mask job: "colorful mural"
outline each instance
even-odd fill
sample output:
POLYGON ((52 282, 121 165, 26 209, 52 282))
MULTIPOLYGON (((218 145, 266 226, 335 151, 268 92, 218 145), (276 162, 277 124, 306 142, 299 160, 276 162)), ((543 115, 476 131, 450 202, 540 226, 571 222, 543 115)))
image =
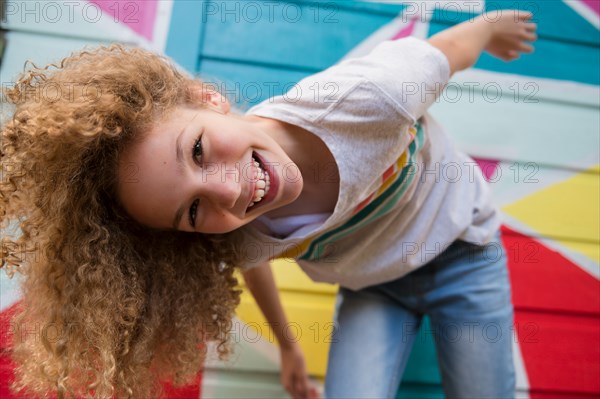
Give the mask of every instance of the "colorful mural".
MULTIPOLYGON (((484 54, 472 69, 454 75, 441 100, 429 110, 453 136, 459 147, 475 159, 488 181, 503 214, 502 238, 508 252, 515 313, 514 338, 517 375, 517 397, 537 399, 598 397, 600 390, 600 139, 600 0, 522 1, 509 0, 460 2, 447 0, 432 2, 264 1, 129 1, 95 0, 79 3, 100 11, 98 21, 91 23, 92 13, 74 12, 75 19, 54 21, 23 16, 22 2, 9 2, 1 27, 7 30, 1 77, 6 82, 22 68, 24 59, 37 57, 39 63, 47 62, 83 45, 119 41, 165 52, 187 71, 219 86, 242 111, 270 96, 285 93, 294 83, 343 59, 363 55, 383 40, 394 40, 409 36, 426 38, 447 27, 489 10, 519 8, 533 11, 539 34, 535 52, 509 64, 484 54)), ((284 397, 278 374, 279 360, 274 338, 249 293, 245 290, 233 330, 238 349, 233 360, 225 364, 210 358, 196 385, 180 390, 167 389, 170 398, 284 397)), ((336 287, 310 281, 293 262, 279 259, 272 266, 293 334, 306 352, 308 369, 315 380, 322 385, 325 374, 336 287)), ((397 394, 397 398, 444 398, 434 345, 425 320, 397 394)), ((20 297, 16 283, 0 275, 0 355, 10 340, 10 313, 20 297)), ((12 375, 8 358, 0 356, 0 398, 11 398, 6 386, 12 375)))

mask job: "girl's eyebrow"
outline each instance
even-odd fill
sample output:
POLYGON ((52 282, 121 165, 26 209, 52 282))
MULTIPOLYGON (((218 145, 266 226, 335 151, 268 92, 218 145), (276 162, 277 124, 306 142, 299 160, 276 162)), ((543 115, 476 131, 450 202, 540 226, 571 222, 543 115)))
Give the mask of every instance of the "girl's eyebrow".
MULTIPOLYGON (((179 134, 176 140, 176 159, 178 167, 177 170, 181 177, 184 168, 183 161, 184 156, 181 144, 181 140, 187 127, 186 125, 179 134)), ((184 212, 184 206, 182 205, 177 210, 174 218, 172 228, 177 231, 181 219, 184 212)))
POLYGON ((186 125, 179 134, 176 140, 176 159, 178 167, 177 171, 181 174, 182 174, 184 165, 183 164, 183 159, 184 157, 182 148, 181 143, 182 138, 187 127, 186 125))

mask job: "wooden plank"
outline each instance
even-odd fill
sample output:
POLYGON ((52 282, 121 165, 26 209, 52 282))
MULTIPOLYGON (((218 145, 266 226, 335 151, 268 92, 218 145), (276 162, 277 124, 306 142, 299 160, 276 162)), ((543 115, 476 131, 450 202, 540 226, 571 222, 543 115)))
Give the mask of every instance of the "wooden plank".
MULTIPOLYGON (((456 83, 449 84, 437 103, 430 108, 430 112, 446 129, 460 149, 475 157, 503 160, 522 163, 533 162, 552 168, 572 168, 582 170, 600 161, 600 156, 595 149, 600 148, 600 135, 596 134, 600 125, 600 113, 592 107, 547 101, 542 97, 528 96, 536 92, 550 99, 554 93, 526 80, 511 82, 510 77, 501 82, 488 75, 476 74, 472 77, 466 76, 456 83), (575 145, 565 145, 565 135, 570 141, 575 145)), ((230 100, 242 111, 272 96, 282 94, 302 78, 311 74, 306 72, 219 61, 203 61, 200 78, 213 82, 229 95, 230 100)))
POLYGON ((444 399, 445 395, 441 385, 434 385, 411 383, 405 383, 403 382, 400 387, 396 395, 396 399, 413 399, 417 398, 422 399, 444 399))
MULTIPOLYGON (((520 59, 510 62, 504 61, 484 52, 474 66, 476 68, 512 74, 561 80, 567 80, 596 85, 600 84, 600 77, 597 71, 600 64, 600 52, 597 46, 575 42, 566 42, 540 36, 534 44, 535 51, 530 54, 523 54, 520 59)), ((432 22, 428 36, 432 36, 448 27, 446 24, 432 22)))
POLYGON ((522 0, 518 1, 512 0, 494 0, 485 2, 485 10, 490 12, 500 9, 520 9, 530 11, 534 13, 533 22, 538 23, 538 36, 553 40, 576 43, 582 43, 597 47, 600 46, 600 39, 597 28, 590 23, 564 1, 522 0))
POLYGON ((536 191, 534 186, 531 194, 513 203, 502 207, 502 211, 526 224, 543 236, 552 237, 585 243, 596 244, 600 243, 600 234, 598 222, 600 216, 598 208, 600 201, 600 175, 593 173, 580 173, 564 181, 557 183, 536 191))
POLYGON ((311 72, 274 68, 257 65, 221 61, 203 60, 199 74, 199 78, 212 84, 228 97, 229 101, 234 104, 240 111, 244 111, 256 104, 271 97, 283 94, 303 78, 311 74, 311 72))
MULTIPOLYGON (((318 295, 307 292, 288 292, 281 289, 280 296, 290 324, 286 328, 285 332, 289 338, 298 342, 306 354, 307 368, 312 375, 324 377, 326 371, 327 355, 333 326, 332 320, 335 297, 331 295, 318 295)), ((248 291, 244 291, 241 303, 238 308, 237 313, 238 317, 259 333, 266 341, 272 343, 274 351, 277 344, 270 328, 248 291)), ((255 339, 253 332, 242 332, 242 340, 251 341, 255 339)))
MULTIPOLYGON (((91 2, 10 1, 6 3, 6 19, 3 24, 4 29, 21 32, 38 33, 43 35, 84 40, 101 41, 119 41, 137 43, 139 38, 134 32, 119 22, 117 18, 104 11, 97 5, 91 2)), ((126 16, 132 18, 138 17, 135 13, 135 8, 132 8, 133 13, 126 16)))
POLYGON ((406 5, 393 1, 358 1, 350 2, 346 0, 329 0, 325 1, 321 0, 286 0, 290 3, 307 4, 313 7, 311 11, 318 6, 324 11, 332 10, 336 11, 340 9, 363 13, 364 14, 379 14, 394 17, 407 7, 406 5))
POLYGON ((203 398, 220 399, 233 399, 237 398, 242 399, 250 398, 263 399, 273 399, 288 398, 289 396, 281 384, 279 378, 279 373, 264 373, 248 371, 240 371, 236 369, 228 368, 219 368, 217 369, 207 369, 203 375, 202 388, 201 394, 203 398))
MULTIPOLYGON (((600 113, 594 108, 542 100, 516 97, 516 88, 508 92, 492 81, 472 81, 470 88, 462 85, 448 85, 439 100, 429 110, 453 139, 461 150, 475 157, 516 162, 533 162, 549 167, 583 170, 599 162, 600 156, 597 150, 600 146, 600 135, 597 130, 600 125, 600 113)), ((532 87, 519 86, 521 90, 531 94, 532 87)))
POLYGON ((328 295, 335 296, 338 290, 337 285, 313 282, 302 270, 297 263, 291 260, 281 259, 277 259, 272 262, 272 269, 278 287, 282 290, 289 292, 294 292, 298 291, 302 292, 328 295))
POLYGON ((341 7, 328 12, 318 7, 322 12, 316 14, 312 5, 305 3, 289 3, 281 4, 271 12, 259 2, 252 2, 245 6, 241 2, 223 3, 232 13, 227 13, 225 8, 217 8, 214 15, 207 19, 206 34, 202 56, 223 60, 232 60, 263 64, 284 65, 291 68, 319 70, 333 64, 366 37, 391 20, 393 16, 376 14, 368 14, 341 7))
POLYGON ((61 37, 53 37, 36 33, 16 32, 6 32, 7 46, 3 61, 1 73, 1 79, 4 84, 14 81, 16 75, 22 72, 26 60, 30 60, 36 63, 37 66, 43 66, 51 62, 58 62, 63 58, 70 55, 71 52, 80 50, 86 45, 94 47, 100 44, 109 44, 109 42, 101 42, 93 40, 87 40, 75 38, 61 37))
POLYGON ((167 38, 167 43, 165 52, 180 65, 193 75, 198 69, 198 63, 202 42, 204 26, 202 10, 204 2, 200 1, 178 1, 173 3, 172 12, 171 23, 167 38))
MULTIPOLYGON (((513 231, 505 230, 503 234, 503 241, 509 261, 509 272, 511 278, 513 303, 518 310, 569 315, 600 316, 600 283, 598 279, 581 269, 573 262, 556 251, 543 245, 539 241, 513 231)), ((496 256, 491 250, 489 256, 496 256)))
MULTIPOLYGON (((570 394, 579 394, 596 395, 600 394, 600 361, 600 345, 597 340, 600 335, 600 326, 596 317, 517 311, 515 315, 515 326, 519 343, 525 363, 531 392, 540 391, 547 393, 563 394, 567 397, 577 397, 570 394)), ((554 292, 558 297, 561 292, 554 292)))
MULTIPOLYGON (((581 2, 569 0, 563 1, 525 0, 495 0, 482 2, 484 7, 483 12, 489 12, 491 21, 496 17, 496 10, 515 9, 533 12, 532 22, 538 23, 538 36, 548 40, 583 44, 596 47, 600 46, 600 41, 597 28, 566 2, 577 3, 581 2)), ((449 1, 445 4, 441 2, 441 7, 434 10, 431 18, 432 22, 450 26, 467 20, 478 15, 480 10, 475 9, 475 2, 465 2, 464 12, 456 12, 462 2, 449 1)), ((420 7, 419 12, 428 11, 434 6, 425 4, 420 7)))
POLYGON ((424 316, 421 323, 421 326, 415 338, 414 344, 408 360, 399 390, 399 393, 404 393, 406 387, 409 393, 418 386, 423 385, 427 387, 441 387, 441 373, 438 366, 436 352, 433 338, 432 329, 429 316, 424 316))

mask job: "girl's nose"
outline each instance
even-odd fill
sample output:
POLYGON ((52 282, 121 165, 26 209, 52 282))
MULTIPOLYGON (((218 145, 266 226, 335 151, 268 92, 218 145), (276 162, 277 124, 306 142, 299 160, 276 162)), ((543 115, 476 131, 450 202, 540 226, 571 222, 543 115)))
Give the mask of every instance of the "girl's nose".
POLYGON ((226 209, 230 209, 234 207, 242 194, 242 185, 240 173, 236 169, 232 168, 231 170, 219 170, 215 173, 208 173, 204 174, 204 183, 201 183, 202 186, 203 196, 207 198, 212 202, 226 209))

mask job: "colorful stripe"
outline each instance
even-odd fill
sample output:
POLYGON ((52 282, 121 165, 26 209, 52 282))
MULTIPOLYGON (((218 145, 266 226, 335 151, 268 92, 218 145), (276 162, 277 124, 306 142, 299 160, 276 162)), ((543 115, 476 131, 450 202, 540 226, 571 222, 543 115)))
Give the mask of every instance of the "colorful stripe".
POLYGON ((280 254, 277 258, 292 258, 306 260, 315 260, 327 255, 325 251, 329 245, 357 231, 383 216, 396 206, 415 179, 414 169, 412 165, 416 160, 418 152, 422 149, 425 142, 425 137, 421 124, 418 122, 408 130, 413 139, 410 143, 407 150, 381 175, 381 186, 364 200, 354 209, 352 217, 344 224, 330 231, 308 238, 300 244, 280 254))

